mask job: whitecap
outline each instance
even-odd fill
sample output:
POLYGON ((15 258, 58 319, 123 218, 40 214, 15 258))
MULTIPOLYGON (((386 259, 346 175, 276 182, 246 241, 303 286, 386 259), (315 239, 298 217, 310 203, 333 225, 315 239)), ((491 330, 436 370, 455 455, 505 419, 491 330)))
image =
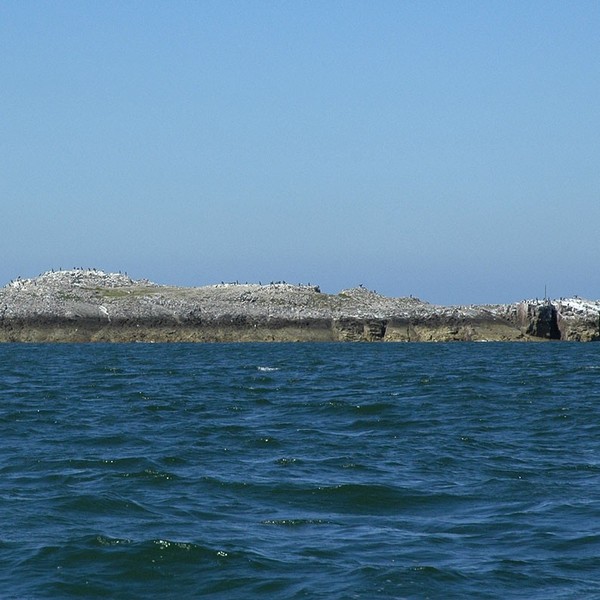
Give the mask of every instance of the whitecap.
POLYGON ((280 369, 275 367, 262 366, 258 366, 257 369, 258 370, 262 372, 268 372, 277 371, 280 369))

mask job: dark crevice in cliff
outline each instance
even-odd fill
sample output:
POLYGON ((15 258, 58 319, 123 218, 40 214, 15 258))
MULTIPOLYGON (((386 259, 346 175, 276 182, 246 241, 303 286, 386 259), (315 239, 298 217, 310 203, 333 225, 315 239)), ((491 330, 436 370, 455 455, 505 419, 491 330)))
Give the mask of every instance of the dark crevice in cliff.
POLYGON ((554 305, 549 302, 538 306, 527 329, 527 333, 535 337, 553 340, 559 340, 562 338, 558 323, 558 313, 554 305))

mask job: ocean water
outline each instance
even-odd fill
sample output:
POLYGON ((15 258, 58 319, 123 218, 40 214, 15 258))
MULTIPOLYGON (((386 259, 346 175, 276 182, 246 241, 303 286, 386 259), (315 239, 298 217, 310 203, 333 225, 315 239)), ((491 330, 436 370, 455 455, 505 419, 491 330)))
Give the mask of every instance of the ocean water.
POLYGON ((0 345, 0 598, 9 598, 327 598, 600 598, 600 344, 246 344, 0 345))

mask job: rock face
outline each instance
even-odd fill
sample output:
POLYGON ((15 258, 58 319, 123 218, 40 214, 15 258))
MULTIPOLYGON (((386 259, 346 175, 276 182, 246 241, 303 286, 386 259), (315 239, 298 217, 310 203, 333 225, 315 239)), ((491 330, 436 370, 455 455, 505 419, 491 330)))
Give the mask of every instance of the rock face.
POLYGON ((560 333, 561 339, 575 341, 600 341, 600 302, 583 300, 579 298, 572 298, 558 301, 556 305, 557 311, 557 323, 560 333))
POLYGON ((126 275, 93 270, 46 272, 35 279, 17 279, 0 290, 0 341, 45 342, 214 341, 498 341, 562 339, 588 341, 600 339, 600 303, 570 299, 554 303, 526 302, 504 305, 446 307, 433 305, 414 298, 388 298, 361 287, 345 290, 336 295, 322 293, 317 286, 274 283, 268 285, 248 284, 222 284, 193 288, 184 288, 159 285, 146 280, 134 280, 126 275))
POLYGON ((556 307, 548 301, 543 303, 521 303, 517 309, 519 324, 524 327, 527 334, 536 338, 541 338, 551 340, 557 340, 561 339, 561 333, 558 326, 558 315, 556 307))

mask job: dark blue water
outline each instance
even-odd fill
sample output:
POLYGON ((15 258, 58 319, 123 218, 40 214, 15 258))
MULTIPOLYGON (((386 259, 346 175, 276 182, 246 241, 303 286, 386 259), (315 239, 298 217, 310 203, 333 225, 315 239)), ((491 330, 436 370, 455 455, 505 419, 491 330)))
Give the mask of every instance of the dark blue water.
POLYGON ((600 597, 600 344, 448 344, 0 345, 0 597, 5 598, 366 598, 565 598, 600 597))

